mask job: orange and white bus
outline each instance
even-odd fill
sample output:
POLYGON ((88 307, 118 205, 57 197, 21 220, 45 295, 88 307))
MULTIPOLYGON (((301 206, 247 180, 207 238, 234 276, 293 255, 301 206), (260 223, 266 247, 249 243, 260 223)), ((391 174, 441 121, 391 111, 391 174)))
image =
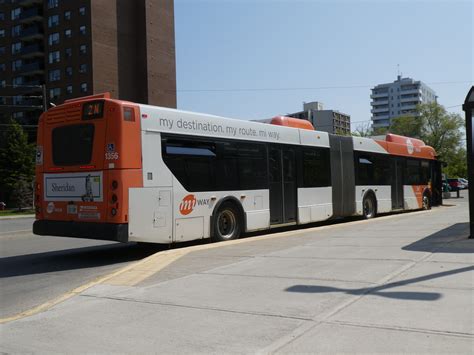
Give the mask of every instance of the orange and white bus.
POLYGON ((43 113, 39 122, 36 162, 36 220, 33 227, 34 234, 137 242, 170 243, 206 238, 218 241, 238 238, 241 233, 294 224, 303 224, 341 217, 359 215, 370 219, 379 213, 426 208, 441 202, 441 177, 440 164, 433 149, 419 140, 389 134, 381 139, 337 136, 314 130, 310 122, 286 117, 277 117, 264 123, 232 119, 111 99, 107 93, 68 101, 43 113))

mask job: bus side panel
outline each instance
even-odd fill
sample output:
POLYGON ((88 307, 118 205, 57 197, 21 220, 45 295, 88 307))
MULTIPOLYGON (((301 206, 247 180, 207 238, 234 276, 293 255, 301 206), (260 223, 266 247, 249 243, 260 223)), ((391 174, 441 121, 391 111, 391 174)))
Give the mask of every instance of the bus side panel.
POLYGON ((377 213, 386 213, 392 211, 391 185, 377 185, 365 186, 358 185, 356 188, 356 212, 359 216, 363 214, 362 205, 363 199, 367 191, 371 190, 375 194, 377 206, 377 213))
POLYGON ((422 201, 423 197, 423 193, 428 187, 428 185, 404 185, 404 208, 408 210, 415 209, 420 209, 423 205, 422 201))
POLYGON ((172 233, 173 229, 172 220, 172 206, 171 189, 161 188, 155 188, 150 187, 146 188, 129 188, 129 241, 146 242, 167 244, 172 242, 172 233))
POLYGON ((331 217, 333 213, 332 196, 332 187, 317 187, 315 188, 299 188, 297 193, 298 195, 298 223, 301 224, 326 220, 331 217))

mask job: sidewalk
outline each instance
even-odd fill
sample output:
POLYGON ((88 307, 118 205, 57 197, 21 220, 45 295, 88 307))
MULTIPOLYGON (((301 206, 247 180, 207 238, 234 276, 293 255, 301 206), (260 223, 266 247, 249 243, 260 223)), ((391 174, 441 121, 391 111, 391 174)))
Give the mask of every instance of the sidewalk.
POLYGON ((426 211, 385 216, 369 221, 359 221, 250 238, 231 243, 210 244, 178 250, 181 254, 170 252, 156 255, 129 273, 106 281, 42 313, 1 325, 0 351, 9 352, 36 352, 205 353, 342 353, 380 353, 384 352, 437 353, 472 353, 474 348, 474 240, 468 240, 468 223, 467 198, 448 200, 455 207, 442 207, 426 211), (166 267, 156 267, 155 273, 148 272, 154 261, 166 267), (168 265, 165 258, 175 255, 168 265))

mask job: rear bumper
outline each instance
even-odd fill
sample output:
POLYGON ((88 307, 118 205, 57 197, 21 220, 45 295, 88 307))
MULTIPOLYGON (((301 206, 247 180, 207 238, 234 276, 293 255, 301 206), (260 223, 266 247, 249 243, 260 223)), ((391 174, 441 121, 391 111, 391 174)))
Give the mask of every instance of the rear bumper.
POLYGON ((82 238, 115 241, 126 243, 128 240, 128 224, 96 223, 85 222, 65 221, 36 220, 33 225, 33 233, 39 235, 58 236, 82 238))

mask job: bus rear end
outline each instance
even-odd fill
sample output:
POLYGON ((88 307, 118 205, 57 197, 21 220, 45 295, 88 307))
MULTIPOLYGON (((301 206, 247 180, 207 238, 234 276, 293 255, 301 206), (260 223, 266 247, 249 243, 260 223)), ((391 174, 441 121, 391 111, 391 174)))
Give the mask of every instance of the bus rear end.
POLYGON ((36 160, 36 179, 35 194, 36 220, 33 226, 33 233, 41 235, 76 237, 128 242, 128 188, 133 187, 141 187, 143 183, 141 165, 141 151, 139 107, 132 103, 110 99, 109 94, 104 94, 67 101, 63 104, 49 110, 41 116, 39 124, 36 160))

